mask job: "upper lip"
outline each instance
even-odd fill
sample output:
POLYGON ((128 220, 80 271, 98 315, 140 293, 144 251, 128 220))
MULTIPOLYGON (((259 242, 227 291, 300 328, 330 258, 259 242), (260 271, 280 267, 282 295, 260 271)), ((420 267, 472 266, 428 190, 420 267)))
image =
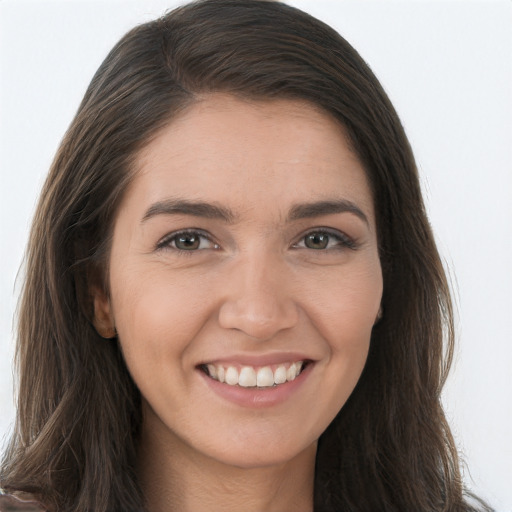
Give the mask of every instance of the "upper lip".
POLYGON ((202 361, 198 366, 205 364, 224 365, 222 366, 237 365, 259 367, 282 364, 290 362, 291 363, 299 361, 312 361, 312 358, 302 353, 294 353, 284 352, 282 353, 275 353, 258 355, 250 354, 241 354, 218 357, 202 361))

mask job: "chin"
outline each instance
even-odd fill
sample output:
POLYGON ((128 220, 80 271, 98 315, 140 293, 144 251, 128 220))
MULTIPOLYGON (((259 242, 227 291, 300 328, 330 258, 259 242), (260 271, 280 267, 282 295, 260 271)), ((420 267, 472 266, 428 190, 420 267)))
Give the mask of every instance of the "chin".
POLYGON ((240 432, 243 439, 227 441, 223 440, 216 449, 212 445, 211 449, 206 451, 210 457, 222 464, 242 469, 268 468, 273 466, 277 467, 285 465, 290 462, 303 457, 314 457, 316 454, 317 440, 309 441, 290 439, 290 436, 279 436, 275 436, 271 439, 267 436, 262 436, 252 435, 246 432, 240 432))

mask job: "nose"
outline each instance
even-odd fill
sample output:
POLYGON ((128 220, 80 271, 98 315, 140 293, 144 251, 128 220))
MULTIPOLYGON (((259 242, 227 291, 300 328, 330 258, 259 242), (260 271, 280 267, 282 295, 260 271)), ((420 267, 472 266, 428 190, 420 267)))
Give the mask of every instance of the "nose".
POLYGON ((219 311, 219 323, 222 328, 239 330, 250 337, 261 341, 271 339, 280 331, 292 328, 299 322, 299 310, 293 295, 291 277, 282 264, 271 259, 254 256, 239 262, 231 269, 226 286, 224 298, 219 311))

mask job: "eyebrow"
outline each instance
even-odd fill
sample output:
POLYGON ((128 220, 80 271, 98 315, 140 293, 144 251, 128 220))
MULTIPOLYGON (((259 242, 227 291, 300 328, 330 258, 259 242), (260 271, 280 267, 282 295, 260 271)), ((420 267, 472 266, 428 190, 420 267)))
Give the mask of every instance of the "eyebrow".
MULTIPOLYGON (((182 199, 166 199, 152 204, 145 213, 141 221, 144 222, 158 215, 187 215, 211 219, 218 219, 230 223, 234 223, 237 217, 229 208, 211 203, 200 201, 193 201, 182 199)), ((349 200, 341 199, 339 200, 330 200, 307 203, 302 203, 293 205, 288 214, 288 220, 293 221, 333 214, 342 213, 352 213, 369 225, 368 218, 358 206, 349 200)))
POLYGON ((355 204, 348 200, 342 199, 340 200, 329 200, 302 204, 298 204, 292 207, 289 214, 289 220, 297 220, 322 216, 326 215, 349 212, 355 215, 369 225, 369 220, 362 210, 355 204))
POLYGON ((234 222, 235 216, 228 208, 205 202, 200 201, 196 202, 180 199, 168 199, 154 203, 151 205, 142 218, 142 223, 157 215, 172 215, 180 214, 212 219, 219 219, 229 223, 234 222))

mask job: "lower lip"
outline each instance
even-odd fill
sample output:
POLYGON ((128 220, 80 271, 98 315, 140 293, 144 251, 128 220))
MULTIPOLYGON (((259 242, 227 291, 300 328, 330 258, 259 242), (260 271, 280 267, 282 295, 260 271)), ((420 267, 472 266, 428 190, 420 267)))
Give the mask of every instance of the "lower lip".
POLYGON ((216 394, 222 398, 239 406, 251 408, 262 408, 275 406, 287 401, 303 384, 307 379, 312 369, 313 363, 309 363, 294 380, 276 386, 265 388, 257 388, 255 387, 247 388, 236 385, 234 386, 223 383, 213 379, 207 375, 201 370, 197 370, 200 374, 210 389, 216 394))

